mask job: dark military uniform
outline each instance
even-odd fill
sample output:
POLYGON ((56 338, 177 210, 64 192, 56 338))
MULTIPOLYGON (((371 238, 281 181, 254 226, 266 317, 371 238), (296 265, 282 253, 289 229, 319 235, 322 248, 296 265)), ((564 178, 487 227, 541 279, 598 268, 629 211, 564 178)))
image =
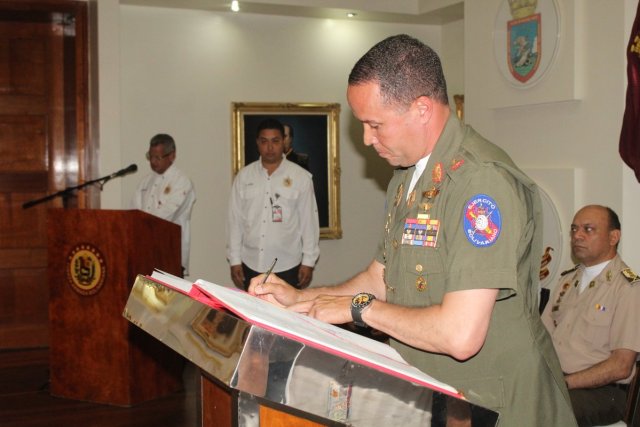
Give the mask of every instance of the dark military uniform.
POLYGON ((536 185, 517 168, 505 153, 452 116, 448 121, 413 192, 406 194, 414 167, 397 170, 388 188, 385 233, 376 259, 385 265, 386 298, 388 302, 406 306, 427 306, 441 303, 445 293, 473 289, 496 288, 499 292, 484 346, 474 357, 462 363, 448 356, 417 350, 392 339, 392 344, 408 362, 436 378, 457 388, 472 402, 500 413, 500 426, 576 426, 558 360, 554 352, 550 338, 540 320, 537 308, 538 279, 541 253, 541 205, 536 185), (413 239, 408 237, 422 227, 427 236, 413 239))

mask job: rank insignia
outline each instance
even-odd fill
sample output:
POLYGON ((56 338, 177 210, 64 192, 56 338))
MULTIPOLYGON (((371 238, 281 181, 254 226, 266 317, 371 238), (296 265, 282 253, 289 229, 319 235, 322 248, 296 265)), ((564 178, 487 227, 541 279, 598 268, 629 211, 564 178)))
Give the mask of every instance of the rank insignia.
POLYGON ((621 271, 624 277, 629 281, 627 282, 633 283, 639 280, 640 280, 640 276, 634 272, 634 271, 629 268, 627 268, 621 271))
POLYGON ((502 224, 501 214, 496 202, 490 196, 483 194, 477 194, 467 201, 464 207, 463 224, 463 228, 468 241, 473 245, 477 247, 487 247, 493 245, 497 240, 501 230, 502 224))
POLYGON ((440 183, 442 180, 443 171, 442 162, 437 162, 432 171, 432 181, 435 183, 440 183))
POLYGON ((607 271, 606 275, 606 279, 607 281, 611 281, 612 277, 612 273, 610 269, 609 271, 607 271))
POLYGON ((464 159, 459 159, 453 158, 451 164, 451 170, 454 171, 456 170, 464 164, 464 159))
POLYGON ((292 183, 292 179, 290 177, 286 177, 283 181, 283 185, 286 187, 291 187, 292 183))
POLYGON ((427 286, 427 282, 425 278, 423 276, 419 276, 416 280, 415 286, 416 284, 416 289, 421 292, 425 290, 427 286))

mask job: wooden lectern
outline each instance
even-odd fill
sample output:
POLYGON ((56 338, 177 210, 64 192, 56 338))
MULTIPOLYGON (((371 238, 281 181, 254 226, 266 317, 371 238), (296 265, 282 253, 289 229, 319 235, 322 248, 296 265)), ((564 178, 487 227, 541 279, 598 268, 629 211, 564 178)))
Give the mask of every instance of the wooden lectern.
POLYGON ((179 226, 140 211, 67 209, 48 210, 48 280, 50 291, 49 309, 51 338, 50 359, 50 394, 62 397, 123 406, 127 406, 160 397, 181 389, 184 360, 179 355, 124 319, 122 313, 137 274, 158 268, 176 275, 181 275, 181 232, 179 226))

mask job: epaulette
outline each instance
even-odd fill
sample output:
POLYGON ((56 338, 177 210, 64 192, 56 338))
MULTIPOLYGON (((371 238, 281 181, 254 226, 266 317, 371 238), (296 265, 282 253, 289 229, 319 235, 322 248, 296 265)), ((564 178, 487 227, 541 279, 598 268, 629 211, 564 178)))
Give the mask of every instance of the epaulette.
POLYGON ((560 275, 563 276, 570 273, 574 272, 578 269, 579 265, 579 263, 572 268, 568 270, 563 271, 560 275))
POLYGON ((626 278, 629 283, 634 283, 640 281, 640 276, 632 270, 629 268, 627 268, 621 271, 622 275, 626 278))

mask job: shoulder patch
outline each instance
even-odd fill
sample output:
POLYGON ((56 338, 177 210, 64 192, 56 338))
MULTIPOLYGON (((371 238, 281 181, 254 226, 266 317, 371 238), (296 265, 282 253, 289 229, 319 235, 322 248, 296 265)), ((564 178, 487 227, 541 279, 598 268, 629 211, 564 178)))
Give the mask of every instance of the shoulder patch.
POLYGON ((629 283, 634 283, 640 281, 640 276, 632 270, 629 268, 627 268, 621 271, 622 275, 626 278, 629 283))
POLYGON ((487 247, 492 245, 498 240, 502 225, 502 221, 500 211, 498 206, 494 199, 485 194, 476 194, 469 199, 464 205, 463 220, 463 227, 467 238, 470 243, 477 247, 487 247))
POLYGON ((572 268, 564 271, 559 274, 562 276, 563 276, 567 274, 571 273, 577 270, 579 266, 579 263, 572 268))

